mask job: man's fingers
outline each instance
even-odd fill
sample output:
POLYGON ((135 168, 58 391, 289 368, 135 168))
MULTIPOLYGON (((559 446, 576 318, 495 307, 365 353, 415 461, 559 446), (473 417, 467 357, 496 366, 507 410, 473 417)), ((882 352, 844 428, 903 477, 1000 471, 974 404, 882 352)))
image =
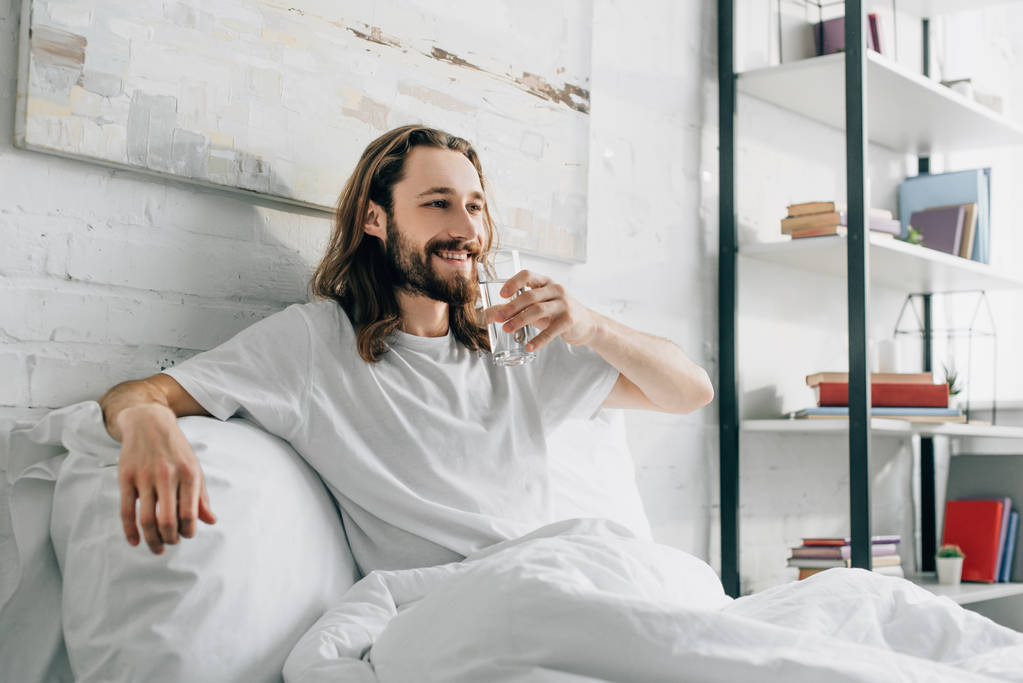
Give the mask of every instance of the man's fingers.
POLYGON ((199 519, 207 524, 215 524, 217 519, 211 508, 207 491, 205 486, 204 479, 200 479, 199 514, 199 519))
POLYGON ((533 325, 537 327, 545 327, 548 325, 538 325, 540 321, 546 319, 553 319, 559 311, 558 302, 549 301, 535 304, 518 313, 515 317, 503 324, 503 329, 508 332, 512 332, 527 325, 533 325))
POLYGON ((165 470, 161 470, 158 475, 156 490, 158 501, 156 514, 157 527, 160 537, 165 544, 175 544, 179 541, 178 526, 177 481, 168 465, 165 470))
MULTIPOLYGON (((488 322, 504 322, 511 319, 533 306, 552 298, 552 291, 548 288, 536 288, 527 290, 504 303, 496 305, 484 311, 488 322)), ((512 293, 518 290, 512 289, 512 293)))
POLYGON ((526 348, 530 351, 535 351, 545 346, 549 343, 565 330, 569 327, 568 323, 561 321, 556 321, 550 325, 535 337, 527 343, 526 348))
POLYGON ((140 541, 139 532, 136 523, 136 501, 138 493, 133 482, 123 475, 120 480, 121 498, 121 517, 123 529, 128 542, 133 546, 137 546, 140 541))
POLYGON ((199 501, 199 484, 198 477, 192 474, 187 474, 180 483, 178 493, 178 514, 180 535, 186 538, 191 538, 195 532, 195 521, 198 515, 199 501))
POLYGON ((521 270, 508 280, 502 288, 500 292, 501 296, 508 297, 520 289, 527 287, 535 289, 546 286, 552 282, 552 279, 548 276, 528 270, 521 270))
POLYGON ((156 515, 156 495, 150 484, 144 483, 139 491, 139 521, 145 541, 154 554, 161 554, 164 548, 163 543, 157 530, 156 515))

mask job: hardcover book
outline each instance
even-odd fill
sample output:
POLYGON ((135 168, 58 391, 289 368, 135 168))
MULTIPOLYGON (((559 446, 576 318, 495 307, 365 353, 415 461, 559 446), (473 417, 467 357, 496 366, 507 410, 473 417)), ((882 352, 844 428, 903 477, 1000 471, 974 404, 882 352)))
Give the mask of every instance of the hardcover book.
POLYGON ((977 203, 968 203, 963 205, 965 210, 962 234, 962 238, 960 244, 959 257, 969 259, 972 253, 974 244, 977 225, 978 207, 977 203))
MULTIPOLYGON (((832 225, 823 227, 809 228, 794 230, 788 234, 793 239, 798 239, 814 237, 831 236, 837 235, 842 236, 847 236, 847 228, 842 225, 832 225)), ((891 238, 895 237, 895 234, 886 230, 876 230, 870 229, 871 233, 880 237, 891 238)))
MULTIPOLYGON (((874 213, 879 210, 871 209, 868 218, 868 228, 873 231, 887 233, 898 237, 901 233, 901 223, 897 220, 893 219, 890 212, 885 211, 886 216, 878 215, 874 213)), ((839 212, 840 218, 840 225, 844 226, 848 226, 848 214, 844 211, 839 212)))
POLYGON ((821 56, 844 51, 844 17, 837 17, 832 19, 816 23, 813 27, 814 42, 816 55, 821 56))
POLYGON ((1009 524, 1004 551, 1002 554, 1001 569, 999 576, 999 582, 1010 582, 1018 532, 1019 514, 1016 510, 1012 510, 1010 514, 1009 524))
MULTIPOLYGON (((811 538, 803 538, 802 541, 803 546, 846 546, 851 545, 851 537, 813 537, 811 538)), ((898 534, 893 535, 875 535, 871 537, 871 544, 896 544, 900 542, 901 538, 898 534)))
MULTIPOLYGON (((841 546, 804 546, 792 548, 791 553, 792 558, 844 559, 849 559, 851 555, 851 545, 841 546)), ((897 555, 897 543, 872 543, 872 556, 897 555)))
POLYGON ((917 230, 921 233, 923 246, 950 254, 958 256, 960 252, 965 214, 965 208, 961 205, 936 207, 914 212, 910 219, 910 227, 917 230))
MULTIPOLYGON (((871 417, 882 417, 907 420, 913 422, 966 422, 966 417, 960 409, 946 408, 889 407, 871 407, 871 417)), ((791 414, 793 418, 800 419, 824 419, 849 418, 849 406, 826 406, 803 409, 791 414)))
MULTIPOLYGON (((852 566, 851 559, 798 558, 796 557, 790 557, 787 561, 787 566, 794 567, 817 568, 848 567, 852 566)), ((872 556, 872 567, 894 566, 901 565, 901 558, 897 555, 872 556)))
MULTIPOLYGON (((834 18, 813 24, 815 51, 817 56, 826 55, 844 51, 844 16, 834 18)), ((865 41, 868 48, 881 53, 879 17, 875 12, 867 16, 867 22, 864 27, 865 41)))
POLYGON ((790 204, 787 208, 788 212, 788 217, 793 217, 805 215, 832 212, 837 211, 836 204, 831 201, 813 201, 794 204, 790 204))
MULTIPOLYGON (((871 384, 893 383, 934 384, 934 377, 932 372, 923 372, 919 373, 870 373, 871 384)), ((822 382, 842 382, 848 384, 849 380, 849 372, 818 372, 806 376, 806 382, 807 386, 813 387, 822 382)))
MULTIPOLYGON (((925 407, 948 408, 948 384, 893 383, 871 383, 871 404, 877 407, 925 407)), ((819 406, 848 406, 848 398, 849 386, 848 382, 820 382, 815 387, 819 406)))
POLYGON ((997 498, 1003 502, 1003 511, 1000 527, 998 551, 998 559, 995 576, 997 582, 1002 572, 1002 564, 1004 560, 1007 538, 1011 515, 1011 499, 1008 497, 997 498))
POLYGON ((840 222, 840 213, 835 211, 826 213, 809 214, 791 217, 787 217, 781 220, 781 233, 788 234, 796 230, 812 228, 829 227, 839 226, 840 222))
POLYGON ((880 16, 876 13, 870 13, 868 16, 868 26, 870 43, 867 45, 876 51, 880 54, 883 54, 882 39, 880 24, 880 16))
POLYGON ((959 545, 965 555, 962 578, 965 581, 982 582, 995 582, 998 576, 999 544, 1004 507, 1003 500, 989 499, 987 500, 950 500, 946 502, 942 545, 951 544, 959 545))
MULTIPOLYGON (((787 217, 794 217, 812 214, 830 213, 833 212, 846 213, 847 209, 846 205, 837 203, 833 201, 812 201, 807 202, 791 204, 787 206, 787 217)), ((868 208, 868 215, 871 219, 886 220, 893 220, 894 218, 892 211, 886 209, 876 208, 868 208)))

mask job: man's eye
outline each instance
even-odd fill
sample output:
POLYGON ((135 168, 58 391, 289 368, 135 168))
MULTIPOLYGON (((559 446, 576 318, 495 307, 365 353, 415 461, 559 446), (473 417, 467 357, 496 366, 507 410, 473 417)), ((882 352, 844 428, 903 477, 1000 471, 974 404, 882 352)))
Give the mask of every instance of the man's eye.
POLYGON ((428 206, 435 206, 439 208, 447 208, 448 204, 447 200, 440 199, 442 200, 434 200, 428 203, 428 206))

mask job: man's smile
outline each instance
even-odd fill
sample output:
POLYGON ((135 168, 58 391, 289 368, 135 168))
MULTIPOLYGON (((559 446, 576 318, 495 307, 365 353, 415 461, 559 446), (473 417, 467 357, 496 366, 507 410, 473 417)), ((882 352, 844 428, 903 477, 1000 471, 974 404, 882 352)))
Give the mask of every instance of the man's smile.
POLYGON ((433 254, 442 260, 451 264, 463 265, 469 262, 468 253, 464 251, 437 251, 433 254))

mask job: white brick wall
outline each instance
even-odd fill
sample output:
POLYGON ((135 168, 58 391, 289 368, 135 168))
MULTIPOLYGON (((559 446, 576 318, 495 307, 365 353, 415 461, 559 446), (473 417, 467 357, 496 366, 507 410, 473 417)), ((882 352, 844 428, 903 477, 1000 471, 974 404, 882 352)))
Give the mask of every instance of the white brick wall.
MULTIPOLYGON (((12 148, 11 140, 20 0, 0 0, 0 333, 0 412, 24 412, 30 407, 54 407, 99 396, 115 382, 148 375, 226 339, 255 320, 306 296, 306 281, 324 246, 331 225, 325 216, 293 207, 12 148)), ((707 257, 716 247, 716 230, 700 216, 699 170, 707 152, 704 93, 713 74, 714 3, 659 3, 638 14, 632 4, 618 0, 595 2, 592 94, 589 264, 535 263, 568 284, 579 299, 632 325, 675 341, 713 372, 714 271, 707 257)), ((691 416, 629 415, 630 441, 639 466, 639 480, 659 539, 708 557, 710 501, 717 488, 711 474, 716 444, 713 408, 691 416)))

